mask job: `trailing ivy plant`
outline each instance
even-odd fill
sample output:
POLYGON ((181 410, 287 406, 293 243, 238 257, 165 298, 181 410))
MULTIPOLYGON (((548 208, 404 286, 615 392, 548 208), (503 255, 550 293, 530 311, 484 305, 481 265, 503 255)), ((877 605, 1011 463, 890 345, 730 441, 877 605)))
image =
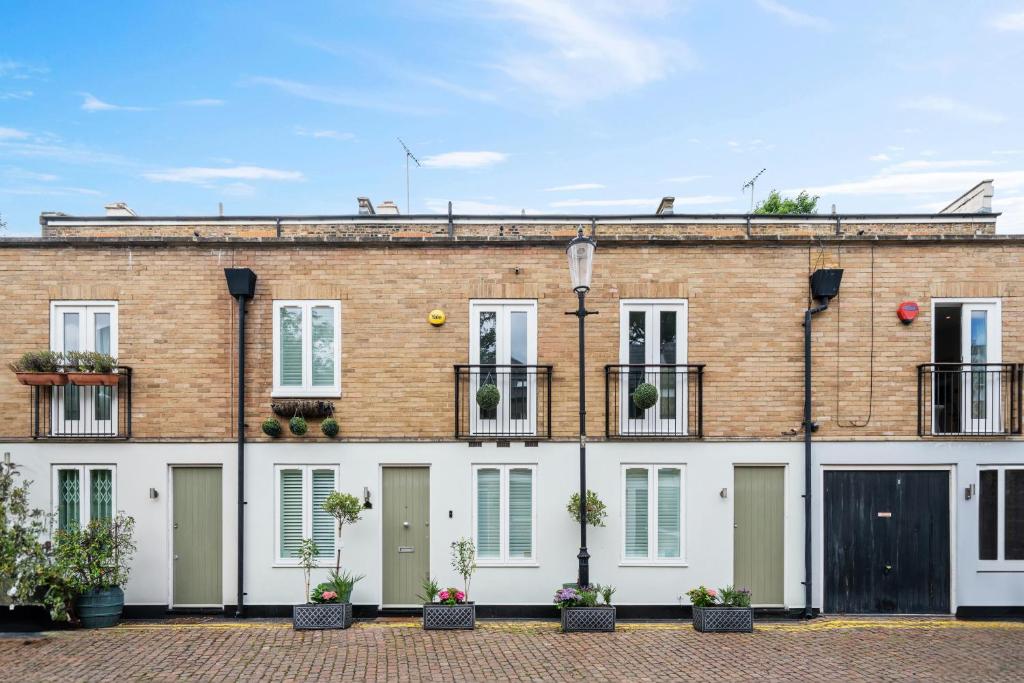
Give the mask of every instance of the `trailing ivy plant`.
MULTIPOLYGON (((586 507, 587 525, 595 527, 604 527, 607 514, 605 505, 593 490, 588 489, 586 499, 586 507)), ((567 510, 572 518, 576 523, 580 523, 580 501, 579 492, 573 493, 567 506, 567 510)))

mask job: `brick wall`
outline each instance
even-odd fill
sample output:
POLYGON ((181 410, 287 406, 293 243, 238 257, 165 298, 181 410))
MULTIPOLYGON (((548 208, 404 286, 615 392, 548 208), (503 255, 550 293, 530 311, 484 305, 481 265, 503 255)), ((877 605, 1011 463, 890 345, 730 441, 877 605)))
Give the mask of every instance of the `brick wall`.
MULTIPOLYGON (((470 298, 535 298, 538 302, 538 362, 553 364, 553 431, 556 438, 574 438, 577 422, 576 319, 563 313, 575 308, 564 258, 564 245, 527 243, 452 246, 244 244, 240 243, 124 245, 97 243, 82 246, 0 245, 0 361, 12 362, 22 351, 47 347, 51 299, 111 299, 119 301, 119 358, 134 368, 133 437, 151 439, 228 440, 234 431, 234 303, 225 290, 224 266, 251 267, 258 275, 257 296, 249 306, 247 349, 249 438, 264 439, 258 424, 271 413, 272 299, 305 298, 342 300, 342 397, 337 403, 343 438, 451 439, 453 430, 453 364, 468 362, 470 298), (445 309, 449 322, 432 328, 425 319, 433 308, 445 309)), ((807 304, 807 274, 817 266, 840 266, 846 270, 839 299, 814 321, 815 419, 822 424, 819 438, 916 438, 916 364, 930 361, 930 299, 942 296, 1002 297, 1003 361, 1024 361, 1024 244, 995 239, 972 242, 773 242, 753 240, 739 244, 708 242, 640 246, 607 242, 599 246, 588 307, 601 313, 588 319, 588 429, 596 439, 604 434, 604 364, 618 362, 620 298, 686 298, 689 302, 688 362, 705 364, 704 425, 707 438, 798 439, 802 407, 802 313, 807 304), (912 326, 899 324, 894 309, 904 299, 918 300, 922 314, 912 326)), ((1 439, 28 437, 28 391, 8 372, 0 372, 1 439)), ((304 440, 320 438, 315 424, 304 440)))

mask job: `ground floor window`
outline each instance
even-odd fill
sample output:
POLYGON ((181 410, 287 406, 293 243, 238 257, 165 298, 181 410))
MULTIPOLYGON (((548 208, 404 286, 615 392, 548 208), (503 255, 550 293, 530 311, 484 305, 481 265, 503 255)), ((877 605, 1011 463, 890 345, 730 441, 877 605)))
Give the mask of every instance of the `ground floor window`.
POLYGON ((111 520, 116 508, 115 491, 115 467, 106 465, 58 465, 53 468, 53 508, 56 516, 57 528, 64 530, 85 525, 94 520, 111 520))
POLYGON ((1014 561, 1024 560, 1024 466, 982 467, 979 473, 979 560, 1014 561))
POLYGON ((338 472, 337 467, 318 465, 278 465, 276 469, 276 521, 277 537, 276 548, 277 562, 283 564, 295 564, 299 555, 299 548, 304 539, 311 538, 316 542, 320 558, 334 558, 336 543, 336 529, 334 519, 324 511, 323 504, 329 494, 337 488, 338 472))
POLYGON ((476 545, 478 564, 510 564, 535 562, 536 515, 535 496, 535 467, 531 465, 480 465, 474 467, 474 540, 476 545))
POLYGON ((640 563, 677 562, 682 559, 683 543, 683 467, 678 465, 628 465, 623 467, 623 558, 625 563, 640 563))

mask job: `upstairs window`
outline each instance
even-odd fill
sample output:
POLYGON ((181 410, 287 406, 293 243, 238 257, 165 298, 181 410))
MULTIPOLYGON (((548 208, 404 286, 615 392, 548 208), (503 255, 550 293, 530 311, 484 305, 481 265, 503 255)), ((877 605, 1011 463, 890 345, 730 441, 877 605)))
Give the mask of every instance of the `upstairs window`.
POLYGON ((115 469, 111 466, 96 466, 58 465, 53 468, 53 508, 56 518, 57 528, 65 530, 87 526, 90 521, 111 520, 116 509, 115 492, 115 469))
MULTIPOLYGON (((63 353, 74 352, 98 352, 116 357, 118 353, 118 319, 116 302, 88 301, 56 301, 51 303, 50 337, 52 350, 63 353)), ((105 386, 86 388, 68 384, 53 391, 53 425, 55 434, 109 434, 117 432, 117 388, 105 386)))
POLYGON ((293 397, 340 397, 340 301, 308 301, 275 301, 273 320, 273 395, 293 397))

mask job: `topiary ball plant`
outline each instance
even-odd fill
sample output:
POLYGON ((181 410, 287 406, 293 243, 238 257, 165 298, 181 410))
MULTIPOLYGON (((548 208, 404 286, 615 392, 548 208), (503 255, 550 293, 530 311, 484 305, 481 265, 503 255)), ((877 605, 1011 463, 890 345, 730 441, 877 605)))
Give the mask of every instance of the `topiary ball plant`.
POLYGON ((303 436, 308 430, 308 425, 305 419, 300 416, 294 416, 289 421, 289 428, 292 433, 297 436, 303 436))
POLYGON ((654 385, 647 383, 642 383, 637 386, 632 395, 632 399, 635 406, 641 410, 646 410, 654 406, 658 402, 659 396, 658 390, 654 385))
POLYGON ((500 392, 495 384, 488 383, 481 386, 476 393, 476 401, 479 407, 486 411, 492 410, 496 408, 500 401, 500 392))
POLYGON ((274 418, 268 418, 262 422, 262 431, 268 436, 275 438, 280 436, 282 432, 282 427, 280 422, 274 418))
POLYGON ((326 436, 330 438, 337 436, 340 430, 338 422, 333 418, 326 418, 321 422, 320 427, 322 433, 326 436))

